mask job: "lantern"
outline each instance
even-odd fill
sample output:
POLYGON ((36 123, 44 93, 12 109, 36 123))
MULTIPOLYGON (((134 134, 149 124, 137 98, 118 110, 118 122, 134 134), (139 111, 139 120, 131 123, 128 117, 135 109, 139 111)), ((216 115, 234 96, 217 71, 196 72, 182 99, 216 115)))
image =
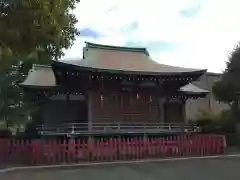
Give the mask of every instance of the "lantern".
POLYGON ((138 92, 136 98, 139 99, 140 98, 138 92))
POLYGON ((149 99, 149 113, 151 113, 151 106, 152 100, 152 96, 150 96, 149 99))
POLYGON ((103 108, 103 103, 104 97, 102 93, 100 96, 101 104, 101 108, 103 108))

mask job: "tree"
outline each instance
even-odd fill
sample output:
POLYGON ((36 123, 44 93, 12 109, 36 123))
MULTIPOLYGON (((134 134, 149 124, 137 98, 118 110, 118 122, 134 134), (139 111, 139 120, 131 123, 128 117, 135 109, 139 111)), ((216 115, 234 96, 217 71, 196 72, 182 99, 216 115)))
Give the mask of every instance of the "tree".
POLYGON ((23 91, 19 86, 19 82, 23 81, 27 73, 34 63, 39 64, 49 64, 52 59, 58 60, 63 54, 63 50, 70 48, 74 41, 77 34, 79 34, 76 27, 77 20, 72 11, 80 0, 0 0, 0 71, 0 121, 4 120, 11 124, 22 124, 28 117, 28 112, 35 108, 35 104, 24 101, 23 91))
POLYGON ((37 50, 42 50, 52 58, 57 60, 64 54, 62 49, 68 49, 72 45, 76 35, 78 35, 78 31, 76 27, 77 20, 72 11, 80 0, 0 0, 0 59, 1 67, 7 64, 11 56, 15 57, 22 58, 37 50))
POLYGON ((23 121, 19 119, 23 119, 23 112, 25 111, 22 111, 23 103, 22 99, 23 97, 23 93, 21 89, 20 89, 18 85, 18 81, 20 81, 23 79, 23 75, 19 72, 19 65, 11 65, 13 66, 6 71, 0 73, 0 120, 7 122, 12 122, 18 115, 19 121, 23 121))
POLYGON ((47 59, 40 60, 41 56, 44 56, 44 52, 35 52, 23 60, 19 60, 4 71, 5 72, 0 72, 0 122, 5 124, 13 131, 14 131, 21 126, 30 123, 30 116, 35 121, 39 111, 38 111, 41 106, 41 102, 37 101, 30 101, 28 97, 26 101, 26 94, 24 94, 23 89, 19 86, 19 82, 22 82, 31 68, 33 63, 37 63, 41 60, 41 64, 51 64, 47 59))
POLYGON ((232 54, 230 55, 229 60, 226 64, 227 66, 224 72, 223 73, 221 80, 215 83, 213 87, 213 92, 217 100, 227 103, 232 107, 236 107, 240 98, 240 47, 236 47, 238 48, 234 49, 232 54))

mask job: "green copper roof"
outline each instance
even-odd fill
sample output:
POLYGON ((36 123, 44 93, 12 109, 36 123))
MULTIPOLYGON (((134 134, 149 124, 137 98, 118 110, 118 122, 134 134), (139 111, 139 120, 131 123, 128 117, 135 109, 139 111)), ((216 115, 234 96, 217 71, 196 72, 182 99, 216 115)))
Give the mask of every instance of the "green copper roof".
POLYGON ((130 47, 116 46, 112 46, 108 45, 98 44, 88 42, 84 42, 86 43, 86 48, 94 48, 101 49, 112 50, 123 51, 134 52, 138 52, 143 53, 149 56, 149 53, 147 49, 146 48, 138 47, 130 47))
POLYGON ((83 59, 54 61, 52 65, 54 67, 63 67, 78 68, 78 70, 86 70, 96 72, 102 72, 131 74, 146 75, 175 75, 184 73, 188 73, 199 74, 199 76, 206 72, 206 70, 179 67, 167 65, 162 64, 158 63, 151 58, 146 48, 137 48, 114 46, 97 44, 88 42, 86 42, 86 46, 83 49, 83 59))

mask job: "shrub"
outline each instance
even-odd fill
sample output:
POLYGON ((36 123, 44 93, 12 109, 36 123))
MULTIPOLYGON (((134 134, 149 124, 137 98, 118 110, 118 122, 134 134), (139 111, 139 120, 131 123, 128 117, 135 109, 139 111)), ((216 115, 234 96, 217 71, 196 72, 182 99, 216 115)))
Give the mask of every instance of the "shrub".
POLYGON ((230 110, 225 110, 218 114, 212 114, 202 111, 201 110, 197 120, 195 120, 195 125, 199 126, 201 129, 203 133, 234 133, 235 131, 235 122, 230 110))

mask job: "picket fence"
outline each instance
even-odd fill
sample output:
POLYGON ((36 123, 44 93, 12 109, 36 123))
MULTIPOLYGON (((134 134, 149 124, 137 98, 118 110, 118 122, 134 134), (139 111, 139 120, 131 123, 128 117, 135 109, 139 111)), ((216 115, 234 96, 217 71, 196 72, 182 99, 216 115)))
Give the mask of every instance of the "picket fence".
POLYGON ((108 161, 127 160, 140 160, 148 158, 182 157, 185 156, 194 156, 215 155, 224 153, 225 143, 225 137, 218 135, 180 135, 182 136, 154 138, 114 138, 106 140, 102 139, 88 140, 32 140, 33 141, 22 140, 0 139, 0 162, 10 164, 33 165, 44 165, 55 164, 72 163, 108 161))

